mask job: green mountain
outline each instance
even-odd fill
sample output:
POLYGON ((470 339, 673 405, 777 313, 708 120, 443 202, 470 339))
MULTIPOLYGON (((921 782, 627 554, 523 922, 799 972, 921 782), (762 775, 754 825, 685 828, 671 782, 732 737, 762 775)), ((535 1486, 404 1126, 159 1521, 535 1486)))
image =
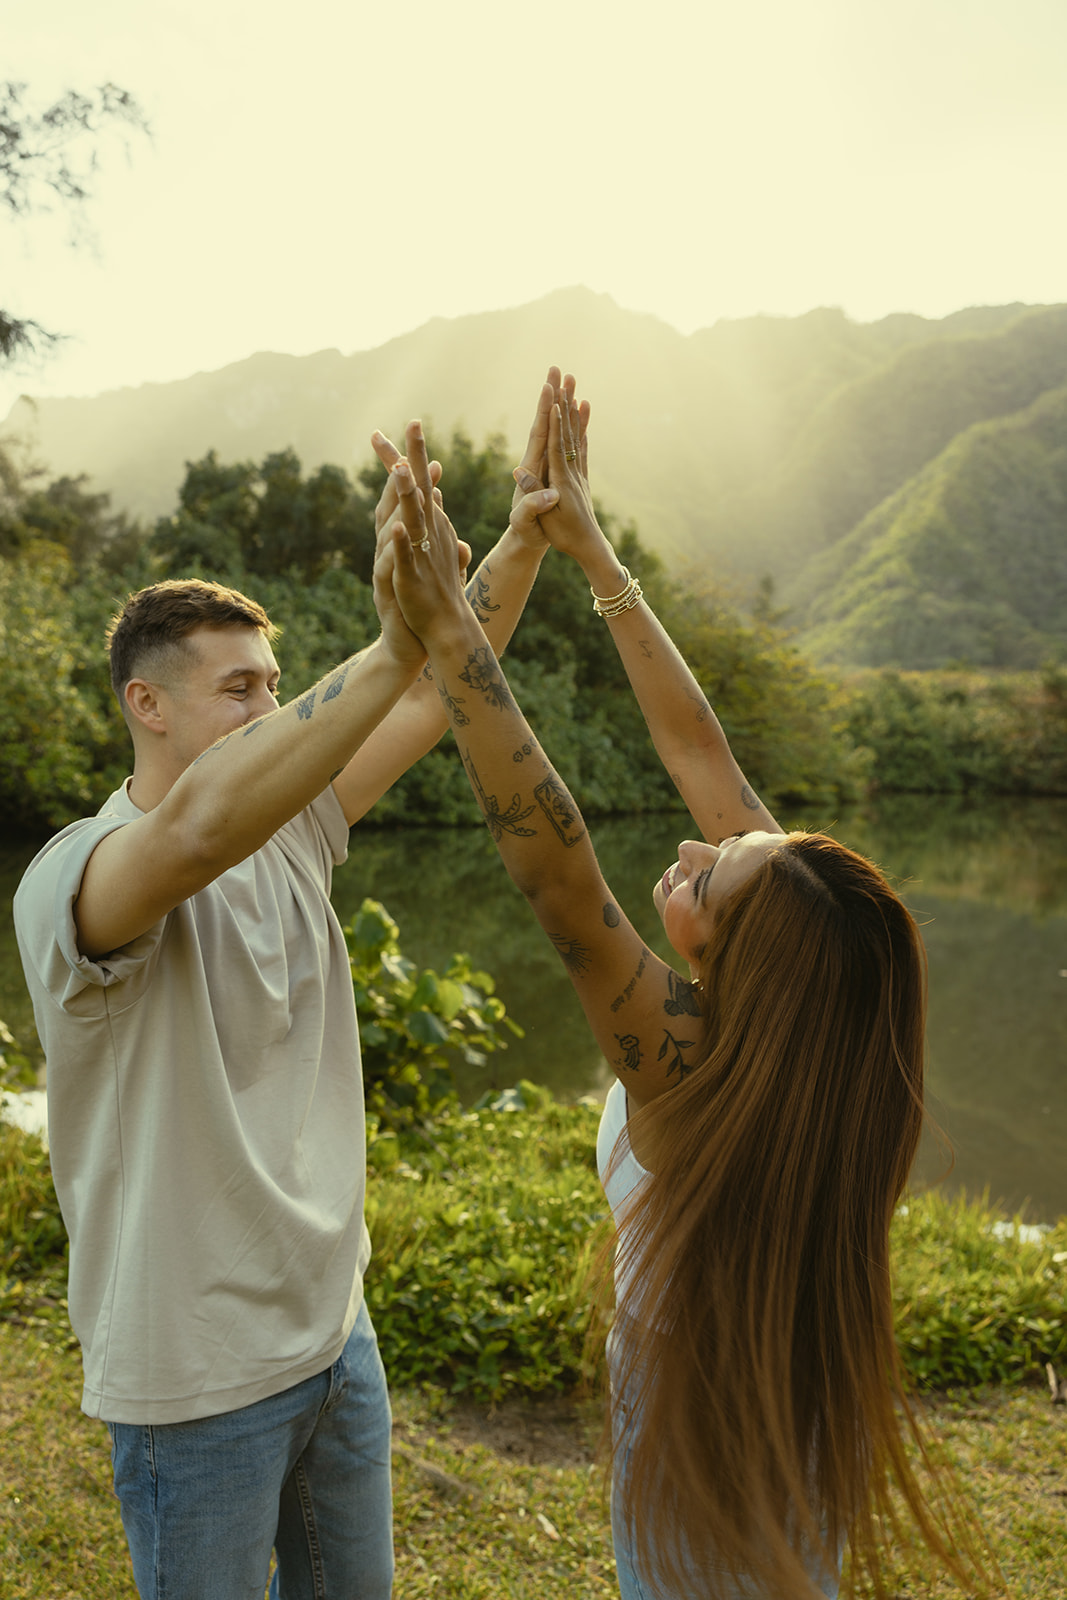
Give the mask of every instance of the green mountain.
POLYGON ((1050 391, 1018 414, 974 425, 959 434, 943 452, 804 569, 796 606, 807 620, 804 645, 818 657, 851 664, 929 668, 960 660, 979 667, 1034 667, 1051 657, 1062 657, 1067 638, 1067 386, 1050 391))
POLYGON ((914 343, 894 353, 890 359, 829 395, 796 433, 778 469, 765 488, 749 495, 737 509, 764 561, 784 560, 786 570, 795 572, 804 560, 835 543, 880 503, 908 481, 972 424, 1021 411, 1044 393, 1067 382, 1067 306, 1019 311, 1001 326, 914 343))
POLYGON ((119 508, 145 520, 172 511, 185 463, 216 449, 221 461, 260 460, 270 451, 293 447, 308 470, 330 461, 352 470, 367 462, 372 428, 398 432, 408 417, 420 414, 441 439, 460 426, 477 442, 502 433, 517 456, 524 442, 538 382, 553 361, 574 371, 593 406, 592 473, 597 497, 674 566, 690 565, 745 590, 769 572, 805 646, 832 660, 932 665, 963 659, 994 665, 1030 664, 1060 650, 1067 631, 1062 569, 1064 534, 1058 394, 1067 386, 1067 307, 974 307, 937 321, 903 314, 861 325, 828 308, 796 318, 758 317, 716 324, 686 337, 653 317, 622 310, 610 298, 579 287, 556 292, 526 306, 451 320, 437 319, 372 351, 291 357, 262 353, 213 373, 86 398, 18 402, 2 433, 25 436, 56 475, 86 472, 119 508))

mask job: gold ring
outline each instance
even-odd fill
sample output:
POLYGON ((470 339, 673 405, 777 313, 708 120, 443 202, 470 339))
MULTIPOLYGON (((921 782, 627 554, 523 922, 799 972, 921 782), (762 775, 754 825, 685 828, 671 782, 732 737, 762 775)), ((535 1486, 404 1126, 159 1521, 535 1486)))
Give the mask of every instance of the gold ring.
POLYGON ((418 543, 418 548, 425 553, 429 553, 431 546, 429 537, 425 537, 418 543))
POLYGON ((572 462, 577 459, 577 451, 567 451, 565 454, 565 458, 568 462, 572 462))

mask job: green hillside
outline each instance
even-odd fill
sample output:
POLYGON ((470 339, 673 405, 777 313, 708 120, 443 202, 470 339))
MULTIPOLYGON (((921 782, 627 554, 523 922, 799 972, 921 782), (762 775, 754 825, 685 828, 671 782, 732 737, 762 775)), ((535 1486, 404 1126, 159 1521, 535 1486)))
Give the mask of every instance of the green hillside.
POLYGON ((749 563, 777 570, 792 600, 790 581, 810 557, 835 545, 886 498, 902 488, 958 436, 973 424, 1021 411, 1046 392, 1067 383, 1067 306, 1024 310, 986 332, 964 322, 967 331, 910 343, 878 366, 828 394, 797 433, 769 483, 731 508, 743 535, 749 563))
POLYGON ((114 509, 147 521, 173 512, 186 465, 216 451, 218 461, 249 464, 291 449, 308 472, 333 463, 353 474, 369 460, 369 432, 421 414, 440 440, 461 428, 472 441, 499 436, 514 459, 523 448, 537 383, 551 362, 570 367, 593 406, 591 472, 598 499, 677 572, 752 596, 768 573, 805 647, 836 663, 935 666, 961 660, 992 666, 1031 665, 1062 654, 1067 626, 1061 551, 1064 541, 1061 393, 1067 388, 1067 307, 977 306, 936 321, 905 313, 863 325, 828 307, 792 319, 763 316, 722 322, 686 337, 656 318, 622 309, 608 296, 577 286, 512 309, 432 322, 371 351, 293 356, 262 353, 216 372, 86 399, 20 400, 0 433, 21 436, 56 477, 89 474, 91 488, 111 494, 114 509))
POLYGON ((806 619, 803 647, 821 659, 856 665, 933 668, 961 662, 984 668, 1031 668, 1062 657, 1067 639, 1067 388, 1050 391, 1020 413, 965 429, 943 452, 806 568, 797 597, 797 612, 806 619))

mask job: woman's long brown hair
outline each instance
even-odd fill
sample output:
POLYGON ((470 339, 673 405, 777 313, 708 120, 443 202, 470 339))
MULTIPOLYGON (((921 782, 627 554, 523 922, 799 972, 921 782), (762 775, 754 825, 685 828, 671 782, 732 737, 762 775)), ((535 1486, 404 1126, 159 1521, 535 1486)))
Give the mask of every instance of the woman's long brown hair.
POLYGON ((825 835, 792 833, 722 905, 700 964, 705 1043, 702 1062, 680 1084, 630 1118, 629 1133, 650 1176, 632 1199, 616 1249, 636 1271, 613 1354, 613 1382, 635 1402, 636 1422, 626 1433, 627 1461, 616 1463, 616 1485, 642 1572, 652 1589, 682 1595, 753 1594, 783 1600, 811 1600, 821 1592, 807 1574, 820 1565, 833 1574, 847 1539, 854 1573, 881 1594, 877 1550, 901 1503, 924 1540, 960 1578, 974 1585, 977 1566, 963 1557, 959 1538, 929 1506, 909 1461, 903 1434, 918 1435, 904 1395, 894 1334, 889 1267, 889 1227, 917 1148, 922 1124, 926 957, 914 920, 875 866, 825 835))

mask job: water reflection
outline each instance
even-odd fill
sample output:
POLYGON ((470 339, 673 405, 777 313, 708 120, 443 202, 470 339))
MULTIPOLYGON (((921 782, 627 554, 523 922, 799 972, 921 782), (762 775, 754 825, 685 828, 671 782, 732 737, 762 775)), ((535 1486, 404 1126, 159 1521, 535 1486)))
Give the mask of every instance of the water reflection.
MULTIPOLYGON (((786 825, 824 827, 882 864, 923 926, 930 962, 929 1088, 931 1108, 956 1145, 956 1166, 946 1185, 989 1194, 1040 1219, 1067 1211, 1067 801, 1012 802, 971 807, 939 797, 896 797, 862 813, 838 817, 796 814, 782 817, 786 825)), ((404 951, 420 964, 441 968, 459 948, 496 977, 499 993, 527 1035, 461 1084, 466 1099, 530 1076, 567 1098, 604 1089, 608 1075, 556 955, 509 881, 484 830, 357 830, 346 865, 336 874, 334 899, 342 919, 352 916, 365 894, 383 901, 400 925, 404 951)), ((668 949, 650 902, 651 888, 687 830, 683 813, 598 822, 593 831, 605 876, 647 943, 666 958, 668 949)), ((0 922, 0 1015, 19 1037, 34 1037, 8 914, 0 922)), ((7 904, 34 845, 0 855, 0 888, 7 904)), ((933 1181, 946 1164, 933 1141, 926 1140, 917 1169, 921 1181, 933 1181)))
MULTIPOLYGON (((955 1147, 955 1164, 945 1186, 982 1193, 1040 1219, 1067 1213, 1067 805, 1059 801, 970 806, 941 798, 896 797, 875 808, 839 818, 795 815, 782 819, 789 825, 823 827, 883 865, 922 926, 930 962, 929 1105, 955 1147)), ((416 961, 438 967, 459 947, 494 974, 502 997, 528 1034, 462 1084, 467 1098, 528 1075, 566 1097, 603 1089, 609 1078, 559 961, 502 871, 489 837, 480 832, 426 831, 362 835, 356 829, 349 861, 338 875, 334 898, 343 916, 353 913, 364 893, 383 900, 400 923, 404 948, 416 961)), ((685 835, 684 815, 602 821, 593 830, 605 876, 643 936, 664 958, 670 955, 650 899, 651 887, 685 835)), ((918 1182, 934 1182, 946 1172, 945 1148, 928 1135, 916 1168, 918 1182)))

